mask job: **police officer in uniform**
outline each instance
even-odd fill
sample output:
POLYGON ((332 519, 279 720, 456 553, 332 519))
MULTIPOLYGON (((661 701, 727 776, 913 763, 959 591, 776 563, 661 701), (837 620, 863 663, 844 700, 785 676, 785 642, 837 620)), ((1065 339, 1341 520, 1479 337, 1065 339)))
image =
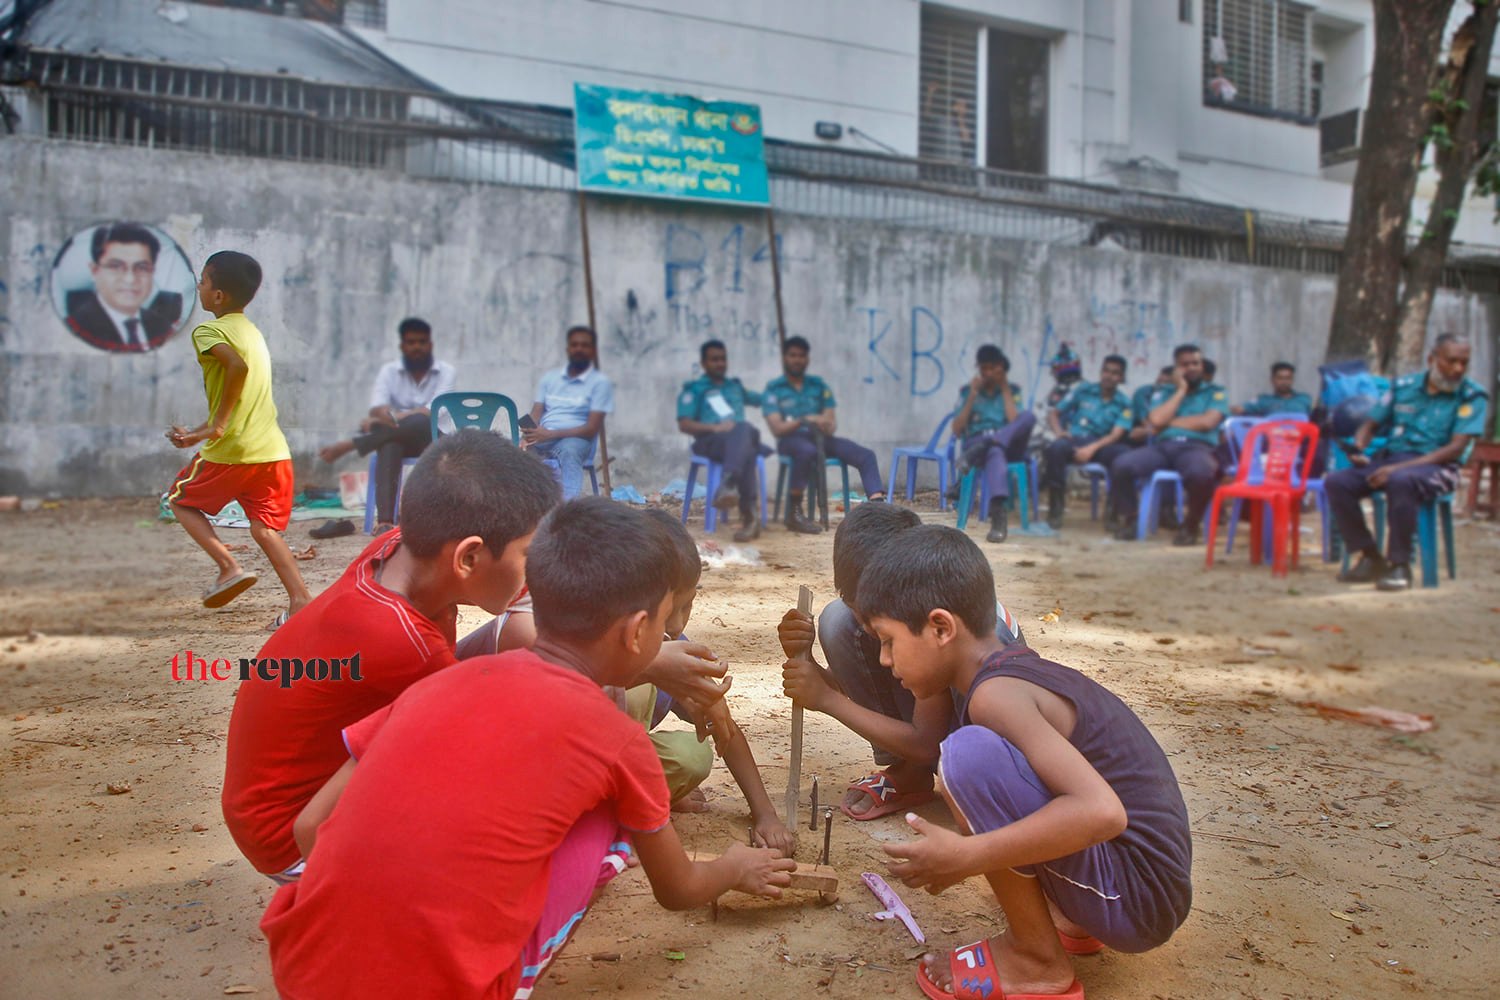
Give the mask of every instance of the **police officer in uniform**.
POLYGON ((996 345, 985 344, 976 351, 977 375, 960 390, 959 404, 953 419, 953 432, 960 441, 959 461, 948 497, 957 501, 963 479, 969 468, 981 465, 990 500, 988 514, 990 526, 986 541, 1005 542, 1008 532, 1009 463, 1025 461, 1029 441, 1037 422, 1034 411, 1022 409, 1020 387, 1008 381, 1010 362, 996 345))
POLYGON ((1122 441, 1131 425, 1132 411, 1124 392, 1119 389, 1126 376, 1127 363, 1124 357, 1113 353, 1103 360, 1099 383, 1079 382, 1047 417, 1054 438, 1043 451, 1042 483, 1048 495, 1048 524, 1055 529, 1060 528, 1063 520, 1067 466, 1074 462, 1084 464, 1097 460, 1106 466, 1128 448, 1122 441))
POLYGON ((837 426, 834 395, 826 382, 817 376, 807 374, 810 346, 805 338, 794 336, 787 339, 782 349, 783 375, 771 381, 762 393, 762 408, 769 427, 778 440, 777 451, 791 459, 789 495, 785 513, 785 524, 791 531, 810 534, 822 532, 821 526, 802 518, 800 507, 807 483, 817 461, 818 448, 815 433, 822 435, 825 457, 838 459, 859 470, 865 495, 872 501, 884 500, 885 493, 874 452, 848 439, 834 436, 837 426))
POLYGON ((744 420, 746 405, 759 406, 762 394, 744 388, 739 378, 727 378, 727 350, 723 342, 711 339, 700 347, 700 362, 704 375, 684 385, 678 399, 677 420, 680 431, 693 437, 692 453, 723 465, 724 473, 714 500, 716 506, 727 512, 739 506, 742 524, 733 536, 736 542, 748 542, 760 536, 760 524, 756 513, 758 494, 757 458, 761 451, 759 430, 744 420))
POLYGON ((1198 545, 1201 520, 1220 476, 1220 466, 1214 452, 1218 439, 1218 428, 1228 411, 1227 393, 1205 375, 1203 354, 1196 345, 1186 344, 1173 349, 1175 368, 1173 385, 1156 387, 1146 421, 1155 438, 1151 443, 1120 456, 1111 467, 1111 486, 1120 523, 1114 536, 1120 540, 1135 540, 1139 482, 1146 481, 1157 471, 1170 468, 1180 474, 1188 496, 1186 517, 1173 539, 1174 546, 1198 545))
POLYGON ((1278 361, 1270 369, 1273 392, 1260 394, 1254 401, 1232 408, 1232 414, 1265 417, 1274 414, 1310 414, 1312 407, 1311 396, 1294 390, 1295 368, 1290 362, 1278 361))
POLYGON ((1484 429, 1487 392, 1467 377, 1472 345, 1458 334, 1441 334, 1428 357, 1428 370, 1399 377, 1378 403, 1355 435, 1355 450, 1350 456, 1354 467, 1327 474, 1324 488, 1334 519, 1351 552, 1360 552, 1359 559, 1338 577, 1345 582, 1374 582, 1382 590, 1402 590, 1411 587, 1410 555, 1420 504, 1457 487, 1461 455, 1484 429), (1377 490, 1385 490, 1390 525, 1386 553, 1383 559, 1363 518, 1359 501, 1377 490), (1387 448, 1372 459, 1363 452, 1382 429, 1387 435, 1387 448))

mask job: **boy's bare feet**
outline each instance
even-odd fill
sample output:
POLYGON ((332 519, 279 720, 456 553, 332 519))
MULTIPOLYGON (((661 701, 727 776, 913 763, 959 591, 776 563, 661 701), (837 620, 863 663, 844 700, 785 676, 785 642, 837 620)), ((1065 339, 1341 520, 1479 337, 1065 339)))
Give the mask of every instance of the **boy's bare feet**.
MULTIPOLYGON (((885 769, 887 778, 899 794, 930 792, 934 787, 934 776, 932 770, 922 765, 901 760, 885 769)), ((875 808, 878 803, 871 795, 857 788, 850 788, 843 794, 842 805, 850 815, 859 816, 875 808)))
MULTIPOLYGON (((1048 954, 1024 952, 1017 947, 1010 932, 989 939, 1001 996, 1062 994, 1076 982, 1072 966, 1054 937, 1051 941, 1051 949, 1042 949, 1048 954)), ((953 978, 949 955, 929 953, 923 956, 921 974, 946 993, 953 993, 953 978)))
POLYGON ((671 804, 671 811, 682 813, 700 813, 707 812, 709 808, 704 794, 701 789, 695 788, 682 798, 671 804))
POLYGON ((331 464, 355 449, 354 441, 348 440, 342 440, 320 449, 319 455, 322 460, 331 464))

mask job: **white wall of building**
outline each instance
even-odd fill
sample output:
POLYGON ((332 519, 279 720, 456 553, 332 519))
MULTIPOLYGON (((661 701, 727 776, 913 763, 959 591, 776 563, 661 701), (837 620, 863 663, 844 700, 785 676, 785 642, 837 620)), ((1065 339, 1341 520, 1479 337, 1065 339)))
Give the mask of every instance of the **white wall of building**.
MULTIPOLYGON (((569 107, 575 80, 759 103, 768 137, 814 143, 813 124, 829 120, 846 126, 842 146, 872 149, 851 127, 908 156, 916 153, 921 96, 918 78, 921 12, 920 0, 524 0, 389 0, 387 29, 367 36, 388 54, 442 86, 467 95, 569 107)), ((1114 184, 1118 175, 1110 165, 1137 158, 1175 173, 1180 194, 1320 220, 1346 220, 1353 166, 1321 167, 1318 126, 1263 117, 1203 103, 1204 18, 1217 0, 1193 0, 1191 23, 1181 20, 1179 0, 950 0, 927 7, 987 27, 1034 35, 1050 41, 1047 160, 1051 176, 1114 184)), ((1365 105, 1373 54, 1373 13, 1369 0, 1313 0, 1313 56, 1324 62, 1323 110, 1330 115, 1365 105)), ((1456 239, 1473 244, 1500 245, 1492 200, 1474 200, 1465 209, 1456 239)), ((1430 177, 1419 191, 1416 226, 1424 216, 1430 177)), ((1451 26, 1456 28, 1470 8, 1459 0, 1451 26)), ((1500 78, 1500 53, 1490 71, 1500 78)))

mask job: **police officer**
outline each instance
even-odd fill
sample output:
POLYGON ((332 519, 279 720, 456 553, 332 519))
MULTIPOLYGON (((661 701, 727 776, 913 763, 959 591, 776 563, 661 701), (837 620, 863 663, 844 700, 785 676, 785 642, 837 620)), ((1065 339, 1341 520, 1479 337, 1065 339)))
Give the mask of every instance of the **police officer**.
POLYGON ((1231 412, 1236 415, 1258 416, 1263 417, 1275 414, 1310 414, 1312 407, 1311 396, 1294 390, 1295 368, 1290 362, 1278 361, 1270 367, 1272 392, 1260 394, 1254 401, 1232 408, 1231 412))
MULTIPOLYGON (((1094 460, 1112 471, 1114 462, 1127 451, 1144 446, 1150 435, 1150 428, 1146 421, 1151 408, 1151 399, 1158 387, 1172 385, 1175 380, 1176 366, 1168 364, 1160 368, 1155 381, 1141 386, 1133 391, 1128 411, 1130 417, 1122 419, 1120 425, 1124 433, 1123 439, 1096 454, 1094 460)), ((1115 508, 1115 494, 1112 488, 1107 498, 1104 527, 1107 532, 1112 532, 1118 527, 1119 517, 1115 508)), ((1163 514, 1171 508, 1163 508, 1163 514)))
POLYGON ((867 498, 872 501, 884 500, 885 493, 874 452, 848 439, 834 436, 837 426, 834 394, 821 377, 806 374, 811 345, 798 335, 786 339, 782 352, 783 375, 771 381, 762 393, 762 409, 769 427, 778 440, 777 451, 791 459, 789 493, 784 522, 791 531, 811 534, 821 532, 822 527, 801 517, 801 500, 819 454, 815 433, 822 436, 825 455, 858 468, 867 498))
POLYGON ((1420 504, 1454 489, 1459 481, 1459 460, 1477 434, 1483 434, 1487 392, 1467 377, 1472 345, 1458 334, 1442 334, 1435 340, 1426 371, 1400 376, 1373 409, 1354 437, 1353 467, 1330 473, 1325 477, 1325 492, 1335 521, 1350 550, 1360 552, 1359 560, 1338 577, 1344 582, 1375 582, 1380 590, 1401 590, 1411 587, 1410 554, 1420 504), (1376 490, 1385 490, 1389 512, 1387 554, 1382 558, 1363 517, 1359 501, 1376 490), (1372 459, 1363 452, 1380 430, 1387 435, 1387 448, 1372 459))
POLYGON ((1042 481, 1048 496, 1048 523, 1054 530, 1062 526, 1067 469, 1069 462, 1086 463, 1099 459, 1106 465, 1127 448, 1121 442, 1130 426, 1132 417, 1129 401, 1119 387, 1126 377, 1127 363, 1124 357, 1114 353, 1103 360, 1099 383, 1079 382, 1047 417, 1054 438, 1044 449, 1042 481))
POLYGON ((960 391, 959 404, 953 420, 953 432, 960 440, 960 456, 949 498, 957 500, 962 480, 970 467, 981 466, 990 498, 988 514, 990 526, 986 541, 1003 542, 1008 534, 1007 502, 1009 495, 1008 463, 1024 461, 1029 441, 1036 424, 1035 412, 1021 409, 1021 389, 1009 380, 1010 362, 996 345, 985 344, 976 351, 977 375, 960 391))
POLYGON ((1171 386, 1159 386, 1153 394, 1146 424, 1155 437, 1151 443, 1120 456, 1111 468, 1111 485, 1120 522, 1114 537, 1123 541, 1136 538, 1135 514, 1138 501, 1138 482, 1149 479, 1158 470, 1171 469, 1180 474, 1188 496, 1187 515, 1173 539, 1173 545, 1186 546, 1198 544, 1201 521, 1219 477, 1220 465, 1213 451, 1218 439, 1218 428, 1228 411, 1226 391, 1206 377, 1202 352, 1196 345, 1186 344, 1174 348, 1174 380, 1171 386))
POLYGON ((700 361, 704 375, 685 384, 678 398, 677 421, 680 431, 693 437, 692 453, 722 465, 725 471, 714 499, 715 505, 727 512, 738 505, 743 523, 733 538, 738 542, 748 542, 760 536, 760 526, 756 511, 758 495, 757 457, 760 453, 759 430, 745 421, 745 407, 761 405, 761 394, 744 388, 739 378, 727 378, 727 350, 723 342, 711 339, 700 347, 700 361))

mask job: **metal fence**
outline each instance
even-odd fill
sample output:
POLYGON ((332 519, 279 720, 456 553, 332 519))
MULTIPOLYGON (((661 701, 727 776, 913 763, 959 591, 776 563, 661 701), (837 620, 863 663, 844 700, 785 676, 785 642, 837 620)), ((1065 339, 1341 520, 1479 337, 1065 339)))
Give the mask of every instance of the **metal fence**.
MULTIPOLYGON (((385 90, 314 82, 293 77, 230 72, 29 49, 10 60, 3 93, 20 112, 23 130, 61 139, 384 169, 427 178, 570 190, 576 185, 571 110, 464 98, 438 92, 385 90)), ((782 212, 1069 245, 1094 246, 1324 274, 1338 273, 1345 227, 1177 196, 938 161, 768 140, 766 148, 773 203, 782 212)), ((1443 279, 1447 287, 1500 294, 1500 259, 1456 251, 1443 279)))

